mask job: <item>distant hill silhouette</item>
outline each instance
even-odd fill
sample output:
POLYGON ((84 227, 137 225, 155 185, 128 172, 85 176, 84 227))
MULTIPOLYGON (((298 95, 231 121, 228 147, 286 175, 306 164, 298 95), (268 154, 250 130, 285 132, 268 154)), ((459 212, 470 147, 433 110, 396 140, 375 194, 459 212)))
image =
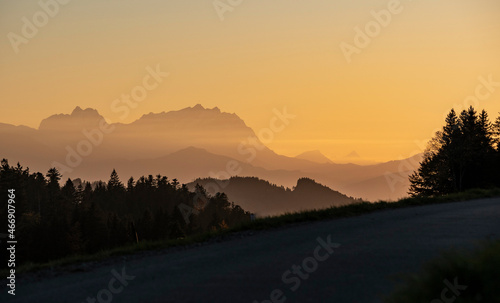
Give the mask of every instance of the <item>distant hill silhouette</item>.
MULTIPOLYGON (((122 176, 132 176, 136 177, 153 172, 176 177, 183 183, 188 183, 197 178, 212 177, 223 178, 217 173, 226 171, 228 161, 237 161, 241 169, 240 176, 254 176, 281 185, 291 187, 295 185, 296 180, 304 176, 312 178, 323 184, 352 196, 361 197, 368 200, 395 199, 406 196, 408 188, 407 177, 413 170, 407 169, 401 170, 401 163, 409 161, 393 161, 375 165, 335 164, 318 152, 307 152, 297 157, 289 157, 277 154, 259 141, 252 130, 235 114, 225 113, 217 108, 207 109, 200 105, 176 111, 146 114, 130 124, 114 123, 108 126, 113 130, 103 136, 100 144, 92 145, 90 153, 82 157, 81 165, 74 167, 71 172, 64 172, 64 177, 81 177, 87 180, 105 180, 112 169, 116 168, 122 176), (255 150, 256 158, 248 162, 248 153, 242 153, 240 144, 252 137, 258 145, 263 145, 262 150, 255 150), (384 181, 386 173, 395 173, 401 176, 394 188, 384 181)), ((55 161, 65 165, 69 150, 76 150, 80 143, 90 140, 83 134, 98 130, 104 119, 95 109, 84 109, 77 107, 69 114, 60 114, 51 116, 41 122, 38 130, 29 127, 0 124, 0 141, 9 143, 0 145, 0 158, 7 158, 13 163, 20 162, 34 171, 47 171, 55 161)), ((247 150, 253 146, 245 145, 243 149, 247 150)), ((416 168, 418 161, 411 161, 416 168)))
POLYGON ((221 180, 210 178, 198 179, 188 184, 188 188, 194 190, 195 185, 199 184, 206 187, 208 193, 212 195, 215 194, 211 186, 207 186, 208 183, 215 184, 225 192, 229 200, 239 205, 246 210, 255 213, 260 216, 274 215, 281 214, 285 212, 292 212, 304 210, 318 209, 349 204, 357 201, 356 200, 320 184, 309 178, 302 178, 297 181, 296 186, 291 189, 276 185, 264 180, 254 177, 232 177, 229 179, 221 180))
POLYGON ((351 151, 347 156, 346 154, 346 158, 349 159, 357 159, 361 158, 359 154, 355 151, 351 151))
POLYGON ((309 151, 299 154, 294 158, 306 160, 313 162, 322 164, 327 163, 333 163, 330 159, 325 156, 318 150, 313 150, 315 151, 309 151))

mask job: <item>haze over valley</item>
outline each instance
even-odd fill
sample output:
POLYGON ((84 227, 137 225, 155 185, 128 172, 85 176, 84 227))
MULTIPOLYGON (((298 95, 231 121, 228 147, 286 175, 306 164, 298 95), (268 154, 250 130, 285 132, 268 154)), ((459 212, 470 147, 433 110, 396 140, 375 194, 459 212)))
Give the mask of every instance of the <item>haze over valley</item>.
POLYGON ((217 108, 208 109, 199 104, 177 111, 144 114, 140 119, 128 124, 120 123, 107 124, 105 119, 96 109, 76 107, 70 114, 55 114, 41 121, 39 129, 5 124, 0 125, 0 139, 11 144, 2 147, 2 156, 14 163, 19 162, 35 171, 46 171, 52 167, 58 168, 65 178, 81 178, 88 181, 106 180, 113 168, 124 178, 153 174, 166 175, 187 184, 198 178, 208 178, 227 179, 234 176, 256 177, 284 187, 293 188, 300 178, 307 177, 349 196, 374 201, 382 199, 392 200, 406 196, 408 185, 407 177, 418 165, 420 154, 413 158, 371 165, 335 164, 319 151, 304 152, 296 157, 281 156, 268 148, 237 114, 224 112, 217 108))

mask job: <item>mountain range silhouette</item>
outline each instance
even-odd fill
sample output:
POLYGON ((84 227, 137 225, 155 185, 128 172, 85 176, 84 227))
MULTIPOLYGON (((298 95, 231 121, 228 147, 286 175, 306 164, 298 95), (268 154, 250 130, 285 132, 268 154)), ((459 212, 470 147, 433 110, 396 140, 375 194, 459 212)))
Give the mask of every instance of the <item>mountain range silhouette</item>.
POLYGON ((306 152, 294 157, 279 155, 259 140, 254 131, 236 114, 223 112, 217 107, 210 109, 198 104, 194 106, 175 111, 146 114, 131 123, 112 123, 108 125, 104 117, 95 109, 77 107, 69 114, 56 114, 42 120, 38 129, 0 123, 0 141, 9 143, 0 146, 0 158, 6 158, 12 163, 18 162, 34 171, 45 172, 56 163, 69 168, 63 172, 63 178, 81 178, 87 180, 107 180, 114 167, 123 179, 151 174, 160 174, 175 178, 186 184, 196 179, 212 177, 226 179, 236 175, 228 174, 228 163, 238 163, 238 177, 256 177, 284 187, 294 187, 300 178, 307 177, 349 196, 370 200, 395 199, 405 196, 408 186, 407 177, 418 164, 422 155, 417 155, 408 160, 393 161, 372 165, 340 164, 334 163, 319 151, 306 152), (393 174, 398 182, 388 182, 387 175, 393 174), (99 131, 103 124, 107 127, 107 133, 99 131), (79 165, 68 165, 68 154, 70 159, 79 165), (249 160, 250 151, 256 156, 249 160), (79 156, 81 161, 75 161, 79 156), (78 152, 85 150, 85 154, 78 152))

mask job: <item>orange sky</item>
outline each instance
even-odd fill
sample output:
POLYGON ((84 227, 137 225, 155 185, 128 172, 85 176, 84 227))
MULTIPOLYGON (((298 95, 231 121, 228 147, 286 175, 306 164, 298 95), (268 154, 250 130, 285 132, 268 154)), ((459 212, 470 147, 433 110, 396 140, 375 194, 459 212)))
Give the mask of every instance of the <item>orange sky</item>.
MULTIPOLYGON (((481 77, 500 81, 500 2, 496 0, 428 0, 400 1, 401 13, 391 15, 391 21, 348 63, 340 47, 342 42, 354 45, 355 26, 362 28, 375 19, 370 12, 386 9, 391 1, 313 0, 308 1, 262 0, 245 1, 225 14, 222 22, 211 1, 171 1, 149 0, 73 1, 53 9, 53 15, 27 43, 18 44, 18 53, 12 45, 12 34, 22 36, 23 16, 29 20, 43 12, 37 1, 0 1, 0 72, 1 98, 0 122, 37 127, 42 119, 54 113, 69 113, 76 106, 95 108, 111 122, 131 122, 146 113, 175 110, 200 103, 207 107, 219 107, 224 111, 237 113, 255 131, 268 127, 274 108, 285 108, 297 116, 268 146, 279 153, 293 156, 303 151, 318 149, 335 161, 360 161, 344 157, 354 150, 366 161, 384 161, 409 156, 421 150, 415 141, 428 139, 443 122, 443 117, 453 105, 459 110, 468 96, 474 96, 481 77), (123 119, 110 107, 113 101, 142 83, 146 66, 158 66, 171 74, 123 119)), ((496 118, 500 110, 500 86, 478 103, 496 118)), ((483 89, 478 90, 484 95, 489 92, 483 89)))

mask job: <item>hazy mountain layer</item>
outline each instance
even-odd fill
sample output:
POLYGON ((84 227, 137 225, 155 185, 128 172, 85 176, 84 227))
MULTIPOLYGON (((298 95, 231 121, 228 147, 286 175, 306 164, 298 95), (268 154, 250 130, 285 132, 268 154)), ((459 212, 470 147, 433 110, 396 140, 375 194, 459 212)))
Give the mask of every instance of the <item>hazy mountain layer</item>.
POLYGON ((407 160, 364 166, 352 164, 335 164, 318 151, 304 153, 295 158, 279 155, 268 148, 256 137, 254 132, 237 115, 222 112, 217 108, 207 109, 198 105, 177 111, 147 114, 130 124, 108 124, 96 110, 76 108, 71 114, 59 114, 49 117, 41 122, 38 130, 29 127, 0 124, 0 157, 9 159, 12 164, 18 162, 37 171, 45 171, 54 166, 62 172, 64 177, 80 177, 87 180, 107 179, 112 169, 116 168, 122 178, 159 173, 186 183, 198 178, 212 177, 226 179, 232 176, 255 176, 283 186, 292 187, 299 178, 308 177, 349 195, 370 200, 395 199, 406 195, 408 183, 406 178, 418 164, 420 156, 407 160))
POLYGON ((294 212, 303 210, 320 209, 335 206, 339 206, 356 202, 356 200, 331 189, 312 180, 307 178, 300 178, 292 189, 272 184, 267 181, 252 177, 234 177, 224 180, 210 178, 204 179, 198 179, 187 185, 193 191, 196 184, 200 184, 206 188, 208 193, 212 195, 219 191, 223 191, 227 195, 229 200, 239 205, 244 209, 260 216, 275 215, 281 214, 287 212, 294 212))

